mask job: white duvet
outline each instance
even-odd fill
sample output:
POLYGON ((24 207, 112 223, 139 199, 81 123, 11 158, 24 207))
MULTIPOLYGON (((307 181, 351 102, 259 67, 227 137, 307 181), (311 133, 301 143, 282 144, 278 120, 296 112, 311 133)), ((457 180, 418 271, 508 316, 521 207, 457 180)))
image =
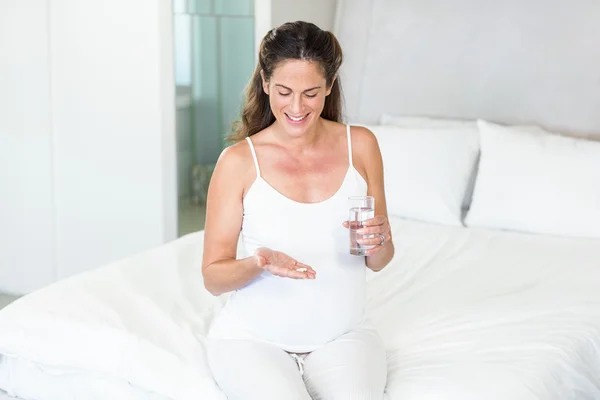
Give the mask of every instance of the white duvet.
MULTIPOLYGON (((368 274, 368 311, 387 345, 389 366, 387 392, 388 400, 551 399, 600 399, 600 240, 573 239, 444 226, 392 219, 396 248, 395 260, 382 272, 368 274)), ((226 399, 213 381, 205 359, 205 335, 214 315, 220 310, 227 297, 214 298, 203 289, 201 273, 202 233, 196 233, 142 254, 60 282, 25 297, 0 312, 0 355, 0 387, 14 395, 37 400, 63 400, 80 385, 77 400, 115 398, 124 399, 226 399), (97 389, 89 389, 91 383, 101 382, 97 389)))

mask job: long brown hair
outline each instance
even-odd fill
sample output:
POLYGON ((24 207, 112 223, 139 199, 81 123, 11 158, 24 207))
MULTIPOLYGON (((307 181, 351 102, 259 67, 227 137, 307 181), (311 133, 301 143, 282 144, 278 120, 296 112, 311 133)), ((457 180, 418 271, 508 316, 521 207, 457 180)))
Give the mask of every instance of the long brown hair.
POLYGON ((258 63, 246 90, 241 119, 234 124, 232 135, 228 139, 232 141, 239 141, 260 131, 271 125, 276 120, 270 108, 268 95, 263 91, 261 70, 267 82, 270 78, 275 68, 280 62, 292 59, 316 62, 320 65, 326 81, 327 87, 331 87, 331 92, 326 98, 321 117, 330 121, 342 122, 342 103, 341 82, 337 74, 343 58, 340 44, 332 33, 321 29, 309 22, 298 21, 286 23, 268 32, 262 40, 259 52, 258 63))

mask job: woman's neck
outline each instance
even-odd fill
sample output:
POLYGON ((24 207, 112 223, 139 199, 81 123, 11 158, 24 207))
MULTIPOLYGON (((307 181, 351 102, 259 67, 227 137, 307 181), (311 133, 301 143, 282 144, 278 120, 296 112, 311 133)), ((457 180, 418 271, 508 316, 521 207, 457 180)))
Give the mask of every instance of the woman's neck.
POLYGON ((294 153, 299 153, 313 149, 321 144, 325 138, 323 134, 325 132, 323 119, 319 118, 313 125, 300 135, 293 135, 285 131, 284 127, 277 120, 271 127, 275 141, 281 146, 294 153))

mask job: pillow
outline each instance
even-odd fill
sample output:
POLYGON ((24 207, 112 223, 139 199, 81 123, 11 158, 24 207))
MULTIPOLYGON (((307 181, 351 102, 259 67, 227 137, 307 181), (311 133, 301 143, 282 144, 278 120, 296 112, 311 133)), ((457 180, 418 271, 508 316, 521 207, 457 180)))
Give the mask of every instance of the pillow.
POLYGON ((94 380, 106 380, 116 384, 120 381, 162 398, 178 400, 199 399, 225 399, 212 376, 205 355, 206 334, 213 318, 223 306, 227 296, 214 297, 204 289, 201 270, 203 232, 196 232, 150 250, 58 282, 18 299, 0 312, 0 353, 23 361, 0 366, 0 389, 7 389, 17 395, 31 393, 23 379, 18 382, 3 378, 17 375, 9 371, 3 374, 1 368, 17 368, 24 363, 48 373, 43 383, 48 390, 64 382, 64 374, 74 374, 94 380))
POLYGON ((475 166, 479 148, 477 129, 469 127, 446 129, 406 128, 388 125, 366 126, 377 136, 383 159, 385 185, 388 213, 400 217, 456 226, 462 226, 461 206, 472 174, 475 166))
MULTIPOLYGON (((408 128, 472 128, 473 130, 477 130, 477 125, 476 120, 455 119, 432 117, 406 116, 394 115, 385 113, 381 115, 380 122, 381 125, 393 125, 408 128)), ((463 216, 470 206, 477 169, 475 166, 470 177, 462 204, 463 216)))
POLYGON ((540 128, 536 130, 502 126, 483 121, 478 121, 481 145, 481 158, 471 207, 466 219, 466 225, 565 236, 600 238, 600 142, 561 136, 549 133, 540 128))
POLYGON ((380 125, 393 125, 410 128, 461 128, 467 126, 477 129, 477 125, 475 120, 450 119, 446 118, 421 117, 415 116, 400 116, 384 113, 380 119, 380 125))

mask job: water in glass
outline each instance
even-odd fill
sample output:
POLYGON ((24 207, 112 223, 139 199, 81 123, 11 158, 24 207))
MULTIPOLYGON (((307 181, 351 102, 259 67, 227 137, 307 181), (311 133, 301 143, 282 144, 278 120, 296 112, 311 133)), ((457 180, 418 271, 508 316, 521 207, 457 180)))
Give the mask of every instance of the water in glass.
POLYGON ((363 227, 363 221, 370 219, 374 217, 374 207, 351 207, 350 212, 349 226, 350 232, 350 254, 364 256, 365 255, 365 250, 372 248, 372 245, 359 245, 358 240, 362 238, 371 238, 375 235, 362 235, 357 233, 357 230, 363 227))

